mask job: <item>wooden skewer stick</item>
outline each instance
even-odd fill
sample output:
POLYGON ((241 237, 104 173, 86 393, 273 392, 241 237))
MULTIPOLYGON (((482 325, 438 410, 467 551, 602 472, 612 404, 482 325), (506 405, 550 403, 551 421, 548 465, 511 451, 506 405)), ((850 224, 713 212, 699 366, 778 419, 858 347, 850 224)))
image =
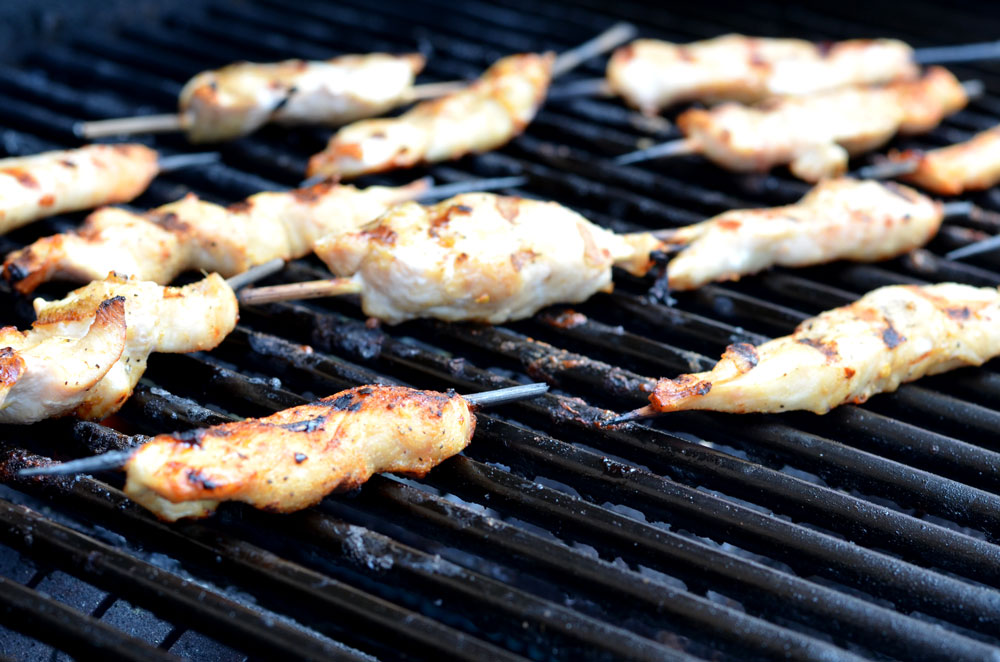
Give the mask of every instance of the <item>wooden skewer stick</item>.
POLYGON ((90 140, 104 137, 142 133, 159 133, 183 131, 187 124, 184 116, 175 113, 171 114, 150 115, 83 122, 76 125, 75 132, 82 138, 90 140))
POLYGON ((856 171, 855 176, 860 179, 889 179, 900 176, 913 173, 919 166, 920 157, 915 157, 901 160, 887 161, 862 167, 856 171))
POLYGON ((282 270, 285 265, 285 260, 281 258, 275 258, 271 260, 253 267, 244 272, 228 278, 226 282, 235 291, 245 286, 269 276, 282 270))
MULTIPOLYGON (((137 449, 112 451, 94 456, 57 464, 23 469, 18 472, 19 477, 81 474, 120 469, 124 469, 137 449)), ((532 383, 461 396, 474 408, 490 407, 540 396, 550 390, 546 383, 532 383)))
POLYGON ((280 301, 297 300, 328 297, 361 293, 363 284, 351 277, 312 281, 256 288, 248 288, 241 291, 238 296, 242 305, 258 305, 280 301))
POLYGON ((217 152, 198 152, 200 153, 180 154, 165 156, 158 159, 158 169, 160 173, 164 173, 193 166, 206 165, 218 162, 222 156, 217 152))

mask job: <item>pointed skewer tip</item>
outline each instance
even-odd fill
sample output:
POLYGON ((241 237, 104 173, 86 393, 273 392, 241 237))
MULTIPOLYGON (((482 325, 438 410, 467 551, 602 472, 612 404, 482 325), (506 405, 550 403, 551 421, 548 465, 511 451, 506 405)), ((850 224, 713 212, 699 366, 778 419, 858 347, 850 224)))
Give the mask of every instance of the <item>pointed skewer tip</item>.
POLYGON ((658 416, 660 413, 648 405, 625 413, 613 418, 599 422, 602 427, 614 426, 633 421, 658 416))
POLYGON ((130 449, 123 451, 113 451, 94 456, 62 463, 23 469, 18 472, 18 477, 27 477, 49 475, 64 475, 90 473, 121 468, 125 466, 135 451, 130 449))

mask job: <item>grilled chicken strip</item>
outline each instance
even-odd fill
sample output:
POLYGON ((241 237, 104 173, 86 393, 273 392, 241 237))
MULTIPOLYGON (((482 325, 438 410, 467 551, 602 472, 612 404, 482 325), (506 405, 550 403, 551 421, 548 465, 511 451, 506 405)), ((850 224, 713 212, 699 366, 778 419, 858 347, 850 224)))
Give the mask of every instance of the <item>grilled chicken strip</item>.
POLYGON ((968 141, 922 153, 911 150, 890 154, 890 160, 915 162, 916 169, 910 174, 902 176, 903 180, 940 195, 957 195, 969 190, 986 190, 1000 182, 1000 127, 995 127, 978 134, 968 141))
POLYGON ((964 366, 977 366, 1000 354, 1000 292, 995 288, 978 288, 961 284, 947 283, 925 286, 891 286, 879 288, 850 305, 828 311, 799 325, 792 335, 778 338, 756 347, 742 342, 728 347, 719 363, 710 371, 660 380, 650 399, 649 413, 699 409, 739 413, 806 410, 821 414, 844 403, 862 403, 874 394, 893 391, 902 383, 964 366))
POLYGON ((110 206, 92 213, 77 232, 46 237, 6 256, 3 275, 22 293, 32 292, 41 283, 58 278, 79 282, 102 278, 110 270, 166 285, 184 270, 214 271, 228 277, 275 258, 293 259, 308 254, 317 239, 332 232, 350 230, 372 220, 398 202, 412 198, 428 186, 423 180, 399 188, 371 187, 362 190, 325 181, 308 188, 287 192, 264 192, 227 207, 199 200, 194 194, 141 215, 110 206))
POLYGON ((184 287, 165 287, 149 282, 112 275, 103 280, 93 282, 56 301, 34 300, 37 321, 24 334, 11 327, 0 330, 0 342, 5 386, 9 389, 0 406, 0 423, 28 423, 52 417, 72 414, 83 419, 101 419, 117 411, 130 395, 144 372, 150 352, 184 353, 214 348, 232 331, 238 319, 238 303, 230 286, 216 273, 184 287))
POLYGON ((689 142, 708 158, 726 168, 737 171, 766 171, 775 166, 788 164, 793 174, 809 182, 844 173, 849 156, 873 150, 889 141, 896 133, 913 134, 930 130, 947 115, 964 107, 968 100, 965 90, 953 75, 943 68, 933 66, 921 79, 894 83, 881 87, 850 87, 805 97, 787 97, 753 107, 732 103, 723 104, 710 110, 694 109, 681 114, 676 123, 689 142))
POLYGON ((197 142, 230 140, 251 133, 267 123, 340 125, 366 117, 377 116, 407 101, 416 76, 426 63, 420 54, 395 55, 375 53, 366 55, 347 55, 324 61, 289 60, 270 64, 239 62, 214 71, 202 72, 190 80, 181 91, 179 110, 190 141, 197 142))
POLYGON ((662 243, 647 233, 615 235, 556 203, 478 193, 459 195, 429 207, 407 202, 394 208, 363 230, 329 236, 316 243, 316 253, 338 277, 353 277, 361 293, 364 312, 392 324, 424 316, 448 320, 473 320, 495 323, 528 317, 540 308, 556 302, 571 303, 583 301, 598 291, 611 290, 611 267, 615 264, 641 276, 651 267, 649 253, 662 243))
POLYGON ((464 449, 472 438, 476 421, 468 403, 458 395, 390 386, 365 386, 343 391, 313 403, 288 409, 260 419, 251 419, 183 433, 159 435, 138 449, 127 462, 126 494, 164 520, 208 516, 223 501, 241 501, 272 512, 291 512, 315 504, 332 491, 355 489, 376 473, 395 472, 422 477, 433 467, 464 449))
POLYGON ((841 259, 868 262, 888 259, 922 246, 937 233, 944 216, 941 204, 907 187, 896 184, 840 178, 821 182, 797 204, 773 208, 730 211, 700 223, 680 228, 664 238, 666 244, 684 248, 669 264, 667 271, 669 287, 678 290, 695 289, 712 281, 733 280, 775 266, 803 267, 841 259))
POLYGON ((337 175, 343 178, 459 158, 473 152, 484 152, 501 146, 523 131, 534 117, 545 98, 550 81, 553 54, 529 54, 512 55, 499 60, 467 88, 418 105, 396 118, 366 120, 346 126, 335 134, 324 151, 313 156, 308 163, 308 175, 337 175))
POLYGON ((47 152, 25 157, 0 159, 0 234, 6 233, 38 219, 62 213, 132 200, 143 192, 158 172, 157 152, 139 144, 119 144, 111 145, 95 144, 77 149, 47 152))
POLYGON ((71 412, 89 397, 91 389, 104 378, 120 358, 126 346, 126 328, 125 297, 117 296, 99 302, 86 319, 82 319, 71 329, 37 325, 29 331, 21 332, 14 327, 0 327, 0 423, 28 423, 71 412))
POLYGON ((633 106, 648 114, 655 114, 674 104, 691 101, 716 102, 729 100, 750 103, 776 96, 813 94, 846 86, 878 84, 915 78, 920 71, 914 62, 912 49, 904 43, 888 39, 844 41, 830 45, 822 45, 796 39, 755 38, 737 34, 731 34, 684 45, 649 39, 637 40, 617 50, 608 63, 607 78, 612 90, 633 106))

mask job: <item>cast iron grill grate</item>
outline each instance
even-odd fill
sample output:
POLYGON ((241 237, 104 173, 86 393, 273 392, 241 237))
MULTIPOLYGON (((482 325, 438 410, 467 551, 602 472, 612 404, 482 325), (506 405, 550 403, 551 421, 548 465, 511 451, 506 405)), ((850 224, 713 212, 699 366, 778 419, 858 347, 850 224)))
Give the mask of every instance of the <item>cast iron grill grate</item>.
MULTIPOLYGON (((643 403, 639 388, 658 376, 705 368, 729 342, 786 334, 799 320, 888 283, 957 280, 983 285, 1000 283, 1000 265, 988 255, 957 265, 939 256, 995 227, 957 218, 926 250, 886 263, 783 270, 682 295, 670 306, 643 297, 650 284, 617 274, 618 291, 573 308, 553 307, 530 320, 495 328, 422 322, 371 330, 353 300, 277 305, 245 311, 239 330, 209 355, 152 358, 146 380, 113 424, 128 433, 145 434, 261 414, 373 380, 469 391, 543 378, 556 387, 549 396, 482 415, 474 444, 418 482, 388 476, 292 516, 272 516, 234 505, 209 522, 162 525, 123 498, 111 476, 25 485, 9 476, 34 453, 67 458, 118 447, 129 440, 108 426, 61 421, 3 430, 0 514, 0 600, 4 613, 0 652, 17 660, 72 655, 132 659, 383 659, 1000 660, 1000 446, 1000 380, 994 364, 935 377, 828 415, 735 416, 682 413, 627 431, 602 431, 590 424, 606 407, 620 411, 643 403)), ((186 77, 236 59, 319 58, 338 52, 419 49, 431 54, 427 79, 473 76, 502 54, 525 49, 564 49, 625 18, 647 35, 685 41, 732 31, 823 39, 894 35, 919 45, 992 39, 1000 20, 979 6, 913 4, 905 15, 872 4, 861 21, 845 7, 723 3, 664 7, 633 3, 446 2, 442 0, 328 3, 218 2, 36 53, 0 75, 0 144, 9 155, 74 144, 75 120, 170 111, 186 77)), ((501 151, 429 169, 441 181, 527 172, 532 181, 517 193, 554 198, 617 230, 686 224, 732 207, 790 203, 806 188, 783 172, 758 177, 727 174, 693 158, 614 169, 606 159, 671 132, 607 100, 555 96, 526 134, 501 151)), ((190 191, 227 203, 264 189, 292 186, 329 132, 270 129, 221 148, 221 164, 162 178, 134 206, 152 208, 190 191)), ((1000 121, 1000 63, 954 67, 961 78, 981 78, 990 92, 928 135, 898 143, 928 148, 960 139, 1000 121)), ((74 225, 81 216, 54 218, 0 239, 4 251, 74 225)), ((284 271, 283 279, 316 278, 314 262, 300 261, 284 271)), ((184 150, 182 137, 159 136, 158 148, 184 150)), ((425 173, 418 170, 369 180, 400 183, 425 173)), ((999 208, 995 194, 972 196, 987 209, 999 208)), ((602 74, 591 62, 568 80, 602 74)))

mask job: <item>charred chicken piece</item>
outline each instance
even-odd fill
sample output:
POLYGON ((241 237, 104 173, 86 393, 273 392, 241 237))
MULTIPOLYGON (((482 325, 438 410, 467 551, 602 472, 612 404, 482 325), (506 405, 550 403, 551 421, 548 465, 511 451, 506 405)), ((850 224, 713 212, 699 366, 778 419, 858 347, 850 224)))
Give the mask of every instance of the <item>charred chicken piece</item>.
POLYGON ((850 305, 830 310, 800 324, 792 335, 778 338, 756 347, 742 342, 728 347, 719 363, 710 371, 659 380, 649 406, 611 421, 617 422, 665 412, 694 409, 740 413, 806 410, 821 414, 844 403, 862 403, 874 394, 894 391, 900 384, 963 366, 977 366, 1000 354, 1000 292, 995 288, 979 288, 950 282, 926 286, 891 286, 879 288, 850 305))
POLYGON ((232 331, 238 319, 238 303, 232 290, 217 273, 184 287, 165 287, 152 283, 112 275, 89 284, 56 301, 34 300, 37 321, 24 333, 11 326, 0 329, 0 372, 4 397, 0 405, 0 423, 31 423, 47 418, 71 414, 86 419, 101 419, 120 409, 143 374, 150 352, 184 353, 214 348, 232 331))
POLYGON ((6 256, 3 275, 22 293, 32 292, 39 284, 56 278, 84 282, 105 276, 109 270, 166 285, 185 270, 203 270, 231 276, 275 258, 292 259, 308 254, 317 239, 332 232, 350 230, 372 220, 397 203, 411 198, 427 187, 423 180, 399 188, 375 187, 360 189, 327 181, 290 192, 263 192, 226 208, 189 196, 141 215, 117 208, 103 208, 90 215, 78 231, 44 238, 6 256))
POLYGON ((921 79, 893 83, 882 87, 850 87, 805 97, 785 97, 751 107, 733 103, 722 104, 710 110, 695 109, 687 111, 678 118, 677 124, 693 148, 723 167, 741 172, 764 171, 779 165, 788 164, 793 174, 807 182, 844 173, 848 158, 880 147, 897 134, 917 134, 933 129, 945 116, 964 107, 968 100, 966 92, 957 79, 945 69, 933 66, 921 79))
POLYGON ((287 125, 304 124, 338 125, 382 114, 408 100, 416 75, 424 66, 424 57, 418 54, 396 55, 375 53, 364 55, 347 55, 324 61, 291 60, 267 64, 243 62, 235 63, 218 70, 202 72, 190 80, 181 91, 179 107, 181 123, 192 142, 230 140, 253 132, 270 122, 287 125))
POLYGON ((466 448, 475 430, 475 418, 467 401, 460 396, 395 386, 363 386, 338 393, 313 403, 283 410, 265 418, 246 420, 183 433, 159 435, 138 449, 127 462, 126 494, 164 520, 207 516, 223 501, 241 501, 272 512, 292 512, 312 505, 334 490, 347 490, 360 486, 375 473, 396 472, 421 477, 433 467, 466 448))
POLYGON ((143 192, 158 172, 157 153, 141 144, 119 144, 111 145, 95 144, 77 149, 47 152, 25 157, 0 159, 0 234, 6 233, 38 219, 62 213, 132 200, 143 192))
POLYGON ((545 98, 551 77, 553 54, 529 54, 512 55, 499 60, 467 88, 418 105, 396 118, 365 120, 344 127, 335 134, 324 151, 313 156, 309 162, 307 175, 337 175, 343 178, 459 158, 473 152, 484 152, 501 146, 523 131, 534 117, 545 98))
POLYGON ((655 114, 665 108, 682 102, 697 101, 712 103, 729 100, 750 103, 776 96, 808 95, 851 85, 879 84, 915 78, 920 71, 914 62, 912 49, 904 43, 888 39, 843 41, 827 46, 796 39, 757 38, 734 34, 715 38, 683 45, 648 39, 637 40, 617 50, 611 58, 607 70, 607 78, 613 92, 620 95, 631 105, 648 114, 655 114))
POLYGON ((843 259, 865 262, 888 259, 922 246, 936 234, 945 215, 941 204, 907 187, 895 184, 841 178, 821 182, 797 204, 773 208, 729 211, 703 222, 658 235, 669 245, 683 248, 666 268, 670 289, 681 290, 695 289, 713 281, 732 280, 775 266, 803 267, 843 259))
POLYGON ((940 195, 958 195, 966 191, 988 189, 1000 182, 1000 127, 995 127, 978 134, 968 141, 922 153, 913 151, 890 153, 890 162, 913 162, 913 172, 902 176, 903 180, 940 195))
POLYGON ((364 313, 391 323, 423 317, 496 323, 528 317, 542 307, 556 302, 569 303, 581 302, 599 291, 611 290, 611 267, 615 264, 641 276, 651 267, 649 253, 662 243, 647 232, 617 236, 556 203, 478 193, 459 195, 430 207, 408 202, 396 207, 362 230, 329 236, 316 243, 315 251, 336 276, 351 277, 361 294, 364 313))

